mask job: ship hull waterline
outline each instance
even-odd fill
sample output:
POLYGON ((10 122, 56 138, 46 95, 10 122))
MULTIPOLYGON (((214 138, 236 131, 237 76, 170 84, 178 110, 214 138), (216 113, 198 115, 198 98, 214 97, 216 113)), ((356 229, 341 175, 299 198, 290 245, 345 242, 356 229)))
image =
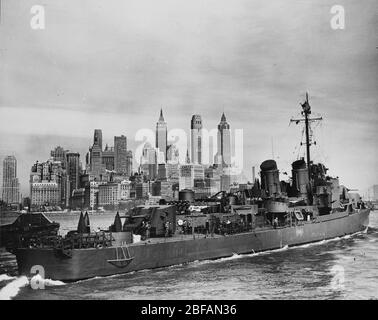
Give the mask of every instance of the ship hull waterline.
POLYGON ((243 233, 222 236, 181 239, 179 236, 166 241, 162 239, 158 241, 149 243, 141 242, 123 246, 124 250, 133 258, 126 263, 118 266, 108 261, 114 261, 121 251, 120 247, 93 248, 87 249, 73 249, 71 258, 57 256, 53 249, 47 248, 20 248, 15 250, 19 274, 30 276, 32 267, 38 265, 43 267, 45 278, 66 281, 75 281, 100 276, 106 276, 127 273, 133 271, 158 268, 200 260, 208 260, 231 256, 235 254, 245 254, 277 249, 287 246, 295 246, 334 238, 362 231, 368 227, 370 210, 366 209, 350 215, 343 213, 319 217, 321 221, 304 223, 296 226, 273 229, 264 229, 243 233))

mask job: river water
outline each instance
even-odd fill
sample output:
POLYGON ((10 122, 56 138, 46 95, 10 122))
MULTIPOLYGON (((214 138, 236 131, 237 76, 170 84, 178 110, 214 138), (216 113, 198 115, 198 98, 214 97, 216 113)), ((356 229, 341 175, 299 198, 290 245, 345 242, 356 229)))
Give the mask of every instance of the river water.
MULTIPOLYGON (((227 258, 208 261, 198 261, 181 265, 151 270, 144 270, 122 275, 101 277, 69 283, 48 279, 44 290, 33 290, 29 285, 26 277, 17 275, 17 267, 14 255, 0 251, 0 299, 160 299, 310 299, 378 299, 378 211, 372 211, 370 217, 370 225, 367 231, 339 238, 291 248, 284 248, 268 252, 246 255, 237 255, 227 258)), ((62 233, 76 228, 78 216, 49 215, 50 219, 60 222, 62 233)), ((91 225, 94 229, 98 227, 106 228, 113 222, 114 214, 95 214, 90 216, 91 225)))

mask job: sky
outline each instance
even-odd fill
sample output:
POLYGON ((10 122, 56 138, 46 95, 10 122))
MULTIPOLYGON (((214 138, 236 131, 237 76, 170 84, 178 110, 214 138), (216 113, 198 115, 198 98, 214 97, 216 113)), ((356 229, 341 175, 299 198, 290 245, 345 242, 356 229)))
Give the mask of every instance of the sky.
POLYGON ((205 129, 215 129, 224 111, 232 130, 243 129, 243 163, 245 176, 251 181, 252 166, 258 167, 264 159, 275 158, 281 172, 290 170, 290 163, 305 153, 300 144, 303 128, 289 123, 290 118, 300 115, 300 103, 308 90, 313 116, 321 115, 324 120, 313 129, 315 145, 312 149, 313 161, 325 163, 331 175, 339 176, 342 184, 361 191, 378 182, 377 116, 378 98, 378 2, 374 0, 289 0, 190 0, 68 0, 62 1, 2 0, 0 27, 0 159, 10 154, 17 156, 22 195, 28 195, 29 170, 34 162, 48 160, 51 149, 58 145, 81 154, 82 162, 92 142, 94 128, 102 128, 104 142, 113 145, 113 135, 127 135, 129 148, 134 151, 142 143, 134 139, 139 129, 154 129, 162 107, 169 130, 180 128, 189 132, 191 116, 200 113, 205 129), (32 30, 30 22, 33 16, 29 10, 36 4, 43 5, 45 10, 45 30, 32 30), (338 4, 345 8, 345 29, 331 29, 331 6, 338 4))

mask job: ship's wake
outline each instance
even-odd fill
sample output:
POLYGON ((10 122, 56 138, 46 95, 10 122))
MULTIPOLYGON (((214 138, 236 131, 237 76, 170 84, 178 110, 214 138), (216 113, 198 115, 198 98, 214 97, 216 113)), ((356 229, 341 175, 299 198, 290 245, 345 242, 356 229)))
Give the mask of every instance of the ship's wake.
POLYGON ((16 278, 17 277, 6 275, 8 274, 1 274, 0 277, 0 282, 12 280, 16 278))
MULTIPOLYGON (((9 300, 14 297, 18 294, 21 288, 26 286, 30 283, 29 282, 28 278, 25 276, 20 276, 22 277, 18 277, 14 280, 9 283, 4 287, 0 290, 0 300, 9 300)), ((8 276, 6 275, 1 275, 4 276, 8 276)), ((10 277, 9 276, 8 281, 10 277)))
MULTIPOLYGON (((4 282, 9 281, 4 287, 0 289, 0 300, 9 300, 17 296, 21 288, 31 285, 31 280, 29 280, 27 276, 22 276, 18 277, 10 276, 6 274, 0 274, 0 282, 4 282)), ((50 287, 59 286, 65 285, 65 283, 59 280, 45 279, 39 278, 39 287, 42 288, 50 287)))
POLYGON ((43 279, 43 282, 44 286, 51 287, 59 286, 63 286, 67 284, 59 280, 47 279, 43 279))
MULTIPOLYGON (((213 260, 198 260, 187 263, 190 264, 194 263, 198 265, 213 263, 220 263, 226 261, 231 261, 236 259, 266 255, 274 253, 282 252, 290 249, 291 250, 296 249, 307 248, 315 246, 323 245, 325 244, 342 240, 346 240, 352 238, 357 235, 364 234, 367 232, 367 228, 365 230, 339 237, 323 240, 313 242, 300 245, 291 246, 285 245, 281 248, 256 252, 249 253, 245 254, 239 254, 235 253, 231 256, 217 259, 213 260)), ((176 267, 180 265, 176 265, 171 267, 176 267)))

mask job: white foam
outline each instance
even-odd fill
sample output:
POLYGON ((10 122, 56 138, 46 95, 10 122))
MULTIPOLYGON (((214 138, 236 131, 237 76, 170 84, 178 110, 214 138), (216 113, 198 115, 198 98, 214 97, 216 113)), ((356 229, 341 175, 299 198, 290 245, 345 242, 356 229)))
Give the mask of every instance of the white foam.
MULTIPOLYGON (((118 277, 126 274, 124 273, 119 273, 121 274, 116 274, 104 276, 97 276, 86 279, 80 280, 75 281, 75 283, 82 283, 86 282, 100 279, 104 279, 118 277)), ((135 273, 135 271, 130 271, 132 272, 127 272, 128 275, 135 273)), ((144 270, 140 270, 140 271, 147 270, 149 269, 142 269, 144 270)))
POLYGON ((218 263, 226 261, 230 261, 242 258, 249 257, 253 257, 261 255, 265 255, 277 252, 282 252, 287 250, 290 249, 288 245, 285 245, 284 247, 277 249, 261 251, 256 253, 244 254, 239 254, 235 253, 231 256, 212 260, 200 260, 202 261, 197 260, 192 262, 189 262, 189 264, 194 264, 199 265, 211 263, 218 263))
POLYGON ((238 259, 244 256, 236 253, 235 252, 232 256, 221 258, 214 261, 215 262, 220 262, 232 260, 238 259))
POLYGON ((6 281, 11 280, 17 278, 15 277, 9 276, 6 274, 1 274, 0 277, 0 282, 2 281, 6 281))
POLYGON ((9 300, 14 297, 18 294, 20 289, 25 286, 29 284, 28 278, 26 276, 22 276, 17 278, 8 284, 3 288, 0 291, 0 300, 9 300))
POLYGON ((44 285, 47 286, 62 286, 66 284, 67 283, 61 282, 63 281, 48 279, 44 279, 44 285))
POLYGON ((289 247, 290 246, 286 245, 281 248, 273 250, 269 250, 272 252, 278 252, 285 251, 289 249, 289 247))
POLYGON ((301 245, 297 245, 290 247, 287 245, 281 248, 277 249, 260 251, 260 252, 248 254, 236 254, 236 253, 229 257, 212 260, 193 261, 192 263, 198 264, 211 263, 218 263, 220 262, 233 260, 245 257, 255 257, 255 256, 271 254, 272 253, 285 251, 290 249, 303 248, 308 248, 314 246, 323 245, 330 242, 342 240, 340 239, 348 239, 356 235, 361 233, 361 231, 353 234, 342 236, 344 237, 337 237, 325 240, 322 240, 314 242, 301 245))

